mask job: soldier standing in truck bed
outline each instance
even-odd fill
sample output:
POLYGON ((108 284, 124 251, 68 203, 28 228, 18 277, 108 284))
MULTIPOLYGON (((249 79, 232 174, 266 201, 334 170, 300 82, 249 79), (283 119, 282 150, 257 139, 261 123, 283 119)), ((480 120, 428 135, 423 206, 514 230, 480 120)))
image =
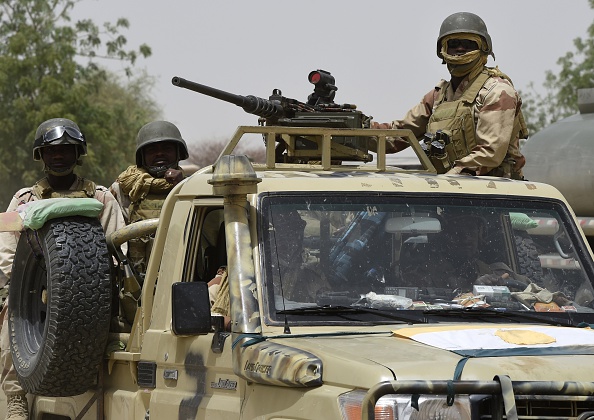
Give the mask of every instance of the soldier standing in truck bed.
MULTIPOLYGON (((54 118, 41 123, 36 131, 33 150, 33 159, 43 163, 46 176, 31 187, 21 189, 14 194, 7 211, 14 211, 20 205, 31 201, 62 197, 67 198, 95 198, 103 204, 103 209, 99 217, 104 231, 107 235, 125 226, 121 211, 115 199, 107 189, 75 174, 74 170, 76 166, 82 164, 82 156, 87 155, 87 142, 77 124, 66 118, 54 118)), ((12 359, 9 343, 8 318, 7 314, 8 298, 1 313, 2 327, 0 335, 1 353, 0 359, 1 371, 0 378, 3 390, 7 398, 6 420, 26 420, 28 416, 28 405, 25 392, 19 383, 12 359)), ((9 281, 20 232, 0 232, 0 270, 9 281)), ((7 284, 0 283, 1 290, 6 290, 7 284)))
MULTIPOLYGON (((402 120, 396 120, 389 123, 373 123, 372 128, 410 129, 418 139, 424 138, 428 154, 438 173, 484 175, 523 179, 522 170, 525 160, 519 149, 519 138, 527 138, 527 130, 521 111, 521 100, 510 79, 497 68, 486 67, 488 55, 494 56, 491 39, 484 21, 477 15, 467 12, 458 12, 447 17, 442 23, 437 42, 437 56, 442 59, 451 75, 450 81, 442 80, 411 109, 402 120)), ((403 139, 396 138, 387 145, 388 152, 397 152, 409 146, 403 139)))
MULTIPOLYGON (((110 187, 110 191, 116 198, 122 210, 127 224, 153 218, 158 218, 165 199, 173 187, 184 179, 183 170, 179 166, 179 161, 187 159, 189 155, 186 144, 178 128, 172 123, 165 121, 154 121, 145 125, 139 130, 136 142, 136 164, 129 167, 119 175, 117 179, 110 187)), ((142 276, 146 270, 146 265, 150 251, 152 238, 142 237, 128 242, 128 256, 136 272, 142 276)))

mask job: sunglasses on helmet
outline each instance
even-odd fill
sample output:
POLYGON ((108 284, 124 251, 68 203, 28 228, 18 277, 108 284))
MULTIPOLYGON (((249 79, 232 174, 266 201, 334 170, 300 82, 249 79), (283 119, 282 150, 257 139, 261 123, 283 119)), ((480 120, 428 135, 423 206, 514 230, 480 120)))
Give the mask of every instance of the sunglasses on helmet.
POLYGON ((447 41, 447 47, 450 48, 457 48, 461 47, 467 50, 471 50, 478 49, 478 45, 477 42, 471 40, 465 39, 452 39, 447 41))
POLYGON ((65 134, 72 138, 72 139, 82 141, 80 142, 85 142, 85 138, 83 134, 78 130, 76 128, 64 126, 57 126, 46 132, 39 137, 35 141, 35 146, 42 146, 52 142, 64 136, 65 134))

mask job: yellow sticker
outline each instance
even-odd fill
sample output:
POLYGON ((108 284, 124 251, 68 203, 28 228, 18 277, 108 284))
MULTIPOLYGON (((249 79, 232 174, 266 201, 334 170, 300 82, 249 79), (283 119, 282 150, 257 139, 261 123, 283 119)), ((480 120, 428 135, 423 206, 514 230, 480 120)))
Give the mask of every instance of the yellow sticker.
POLYGON ((521 345, 549 344, 556 342, 555 338, 546 334, 534 331, 526 330, 513 329, 511 330, 496 330, 495 335, 499 337, 505 341, 512 344, 521 345))

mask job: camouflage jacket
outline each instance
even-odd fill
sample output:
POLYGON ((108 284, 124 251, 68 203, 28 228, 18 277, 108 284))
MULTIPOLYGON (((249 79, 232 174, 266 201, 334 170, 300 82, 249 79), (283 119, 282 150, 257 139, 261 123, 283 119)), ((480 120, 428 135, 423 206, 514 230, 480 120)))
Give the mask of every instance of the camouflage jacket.
MULTIPOLYGON (((519 149, 519 135, 510 140, 516 116, 519 112, 521 107, 521 99, 511 82, 501 77, 492 76, 484 84, 477 96, 473 106, 473 111, 475 126, 475 136, 477 145, 467 156, 456 161, 452 173, 459 173, 464 167, 474 171, 479 175, 484 175, 492 169, 498 167, 506 159, 512 159, 516 162, 515 170, 520 172, 525 163, 525 159, 519 149)), ((445 90, 445 102, 459 100, 470 84, 468 77, 461 82, 456 91, 452 89, 450 82, 442 80, 430 91, 409 111, 403 119, 392 121, 391 126, 396 129, 410 129, 417 138, 422 138, 426 132, 429 119, 435 108, 436 101, 444 88, 445 90)), ((402 150, 409 145, 402 140, 396 139, 394 145, 396 151, 402 150)))
MULTIPOLYGON (((125 227, 125 223, 121 211, 117 202, 111 193, 104 186, 96 185, 94 198, 101 202, 104 206, 99 217, 101 223, 106 234, 110 234, 116 230, 125 227)), ((0 270, 2 274, 0 281, 0 287, 4 287, 10 278, 14 256, 20 233, 18 232, 0 232, 0 270)), ((6 211, 8 212, 13 211, 20 205, 28 202, 38 200, 32 191, 32 187, 21 189, 15 193, 6 211)), ((82 177, 78 177, 69 190, 72 191, 78 191, 82 189, 84 183, 82 177)))

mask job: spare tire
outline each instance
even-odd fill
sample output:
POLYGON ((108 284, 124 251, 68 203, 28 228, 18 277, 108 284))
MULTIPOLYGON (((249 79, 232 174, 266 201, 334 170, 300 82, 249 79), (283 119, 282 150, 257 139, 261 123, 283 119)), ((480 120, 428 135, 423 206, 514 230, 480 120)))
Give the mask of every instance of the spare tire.
POLYGON ((14 261, 9 291, 9 318, 10 344, 13 361, 21 386, 29 393, 48 396, 70 396, 82 394, 95 385, 109 333, 111 302, 110 258, 102 227, 97 219, 79 216, 49 220, 40 230, 23 232, 18 243, 14 261))
POLYGON ((519 274, 526 276, 539 286, 543 286, 543 272, 538 251, 536 245, 530 235, 523 231, 519 231, 515 230, 514 232, 518 266, 519 270, 519 274))

